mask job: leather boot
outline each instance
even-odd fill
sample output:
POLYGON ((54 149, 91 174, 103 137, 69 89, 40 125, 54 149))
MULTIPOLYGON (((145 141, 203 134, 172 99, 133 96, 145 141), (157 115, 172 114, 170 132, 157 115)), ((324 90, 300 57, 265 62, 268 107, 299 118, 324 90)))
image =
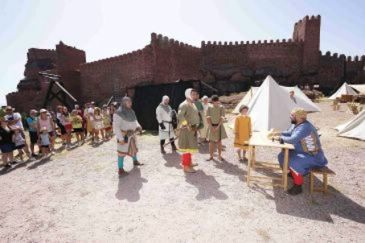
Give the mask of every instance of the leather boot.
POLYGON ((118 170, 119 177, 120 176, 125 176, 129 174, 122 168, 118 170))
POLYGON ((189 173, 194 173, 197 171, 195 170, 190 166, 184 166, 184 172, 189 173))
POLYGON ((166 154, 166 152, 163 145, 160 145, 161 152, 162 154, 166 154))
POLYGON ((177 148, 174 142, 171 143, 172 149, 172 151, 177 151, 177 148))

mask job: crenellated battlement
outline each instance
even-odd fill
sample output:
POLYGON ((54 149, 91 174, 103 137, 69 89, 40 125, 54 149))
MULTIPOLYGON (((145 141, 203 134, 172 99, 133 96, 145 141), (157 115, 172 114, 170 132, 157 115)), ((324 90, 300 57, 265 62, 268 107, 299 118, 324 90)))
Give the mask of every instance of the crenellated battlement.
POLYGON ((165 46, 176 47, 183 47, 192 50, 199 50, 199 48, 176 40, 168 37, 161 34, 151 33, 151 45, 165 46))
POLYGON ((295 26, 301 25, 305 23, 312 22, 317 22, 319 21, 320 23, 321 17, 320 15, 314 16, 313 14, 310 18, 308 15, 306 16, 302 19, 295 23, 295 26))
POLYGON ((28 60, 45 59, 49 58, 50 59, 55 59, 56 57, 56 50, 54 49, 47 49, 29 48, 28 51, 27 56, 28 60))
POLYGON ((230 41, 230 42, 226 41, 222 42, 223 41, 207 41, 209 42, 202 41, 201 44, 201 48, 212 48, 233 47, 249 47, 247 46, 253 47, 274 46, 279 46, 277 45, 284 46, 297 45, 301 43, 302 42, 295 42, 291 39, 280 39, 274 40, 270 39, 272 40, 244 41, 239 41, 241 42, 236 41, 234 42, 230 41))
POLYGON ((81 67, 86 67, 98 65, 108 64, 116 62, 127 62, 137 58, 143 57, 144 56, 146 51, 147 51, 148 46, 145 47, 145 48, 137 50, 131 52, 116 56, 102 59, 91 62, 89 62, 81 64, 81 67))
POLYGON ((330 54, 332 53, 329 51, 328 51, 323 55, 321 52, 321 57, 324 57, 329 58, 333 60, 336 59, 344 61, 348 63, 360 63, 365 62, 365 55, 361 56, 362 57, 357 56, 351 57, 353 56, 347 56, 343 54, 334 53, 330 54))

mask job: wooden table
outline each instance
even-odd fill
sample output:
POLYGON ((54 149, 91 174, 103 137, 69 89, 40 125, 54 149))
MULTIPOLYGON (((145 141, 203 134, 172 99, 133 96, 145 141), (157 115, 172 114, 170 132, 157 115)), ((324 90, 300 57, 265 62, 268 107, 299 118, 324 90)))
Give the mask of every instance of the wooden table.
POLYGON ((249 152, 248 164, 247 179, 248 187, 251 181, 255 181, 261 184, 283 187, 287 191, 288 180, 287 176, 288 172, 289 154, 289 150, 295 147, 291 144, 281 144, 277 141, 273 141, 268 138, 268 131, 263 132, 254 132, 251 138, 248 142, 249 152), (284 162, 282 169, 278 161, 272 162, 268 162, 256 161, 256 147, 260 147, 270 147, 282 149, 284 150, 284 162), (271 170, 282 170, 282 177, 256 176, 252 176, 252 170, 256 170, 254 169, 259 168, 271 170), (266 180, 271 178, 272 182, 263 182, 263 180, 266 180))

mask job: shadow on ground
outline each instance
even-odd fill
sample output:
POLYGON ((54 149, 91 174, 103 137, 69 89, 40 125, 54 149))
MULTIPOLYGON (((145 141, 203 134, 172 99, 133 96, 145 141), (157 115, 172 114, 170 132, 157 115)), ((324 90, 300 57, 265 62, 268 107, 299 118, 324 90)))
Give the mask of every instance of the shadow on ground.
MULTIPOLYGON (((303 186, 303 193, 295 196, 288 195, 282 188, 275 187, 274 189, 265 189, 258 184, 255 184, 250 188, 264 195, 267 199, 275 201, 277 213, 279 213, 301 218, 334 223, 333 219, 330 215, 336 215, 340 217, 360 223, 365 224, 365 208, 342 193, 333 187, 329 185, 329 193, 325 194, 316 192, 310 195, 309 190, 309 180, 307 176, 305 179, 306 182, 303 186), (273 190, 273 196, 268 192, 273 190)), ((323 183, 317 178, 315 178, 315 186, 320 187, 323 183)), ((291 180, 289 177, 289 189, 291 186, 291 180)))
POLYGON ((142 177, 140 168, 135 168, 131 171, 130 171, 128 175, 119 178, 118 184, 118 188, 116 193, 115 196, 118 200, 126 200, 130 202, 136 202, 140 200, 140 193, 139 193, 143 186, 143 183, 147 183, 149 181, 148 180, 142 177))
POLYGON ((213 198, 221 200, 225 200, 229 197, 223 192, 219 190, 220 186, 220 184, 215 180, 214 176, 208 175, 202 170, 198 170, 196 173, 186 174, 186 182, 194 186, 198 189, 198 194, 196 195, 196 199, 200 201, 208 199, 213 198))

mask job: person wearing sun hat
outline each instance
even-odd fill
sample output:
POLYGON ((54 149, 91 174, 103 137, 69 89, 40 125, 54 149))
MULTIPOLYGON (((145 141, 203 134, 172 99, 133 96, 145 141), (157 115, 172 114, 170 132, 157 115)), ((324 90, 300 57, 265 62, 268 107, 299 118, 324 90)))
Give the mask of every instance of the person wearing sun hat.
MULTIPOLYGON (((289 166, 290 174, 293 179, 294 184, 292 188, 288 190, 288 193, 292 195, 296 195, 302 192, 303 176, 309 173, 312 168, 319 168, 325 166, 328 162, 324 154, 316 128, 307 120, 307 112, 302 108, 294 108, 290 115, 291 122, 293 125, 289 130, 281 133, 281 134, 273 137, 283 143, 294 144, 294 150, 289 151, 289 166)), ((284 154, 282 151, 278 156, 279 163, 283 166, 284 158, 284 154)))
POLYGON ((8 123, 8 125, 10 128, 15 127, 19 127, 23 134, 24 128, 22 121, 22 118, 20 114, 21 113, 15 112, 14 113, 15 109, 14 108, 10 106, 6 106, 5 108, 5 112, 6 114, 4 117, 4 118, 8 123))

